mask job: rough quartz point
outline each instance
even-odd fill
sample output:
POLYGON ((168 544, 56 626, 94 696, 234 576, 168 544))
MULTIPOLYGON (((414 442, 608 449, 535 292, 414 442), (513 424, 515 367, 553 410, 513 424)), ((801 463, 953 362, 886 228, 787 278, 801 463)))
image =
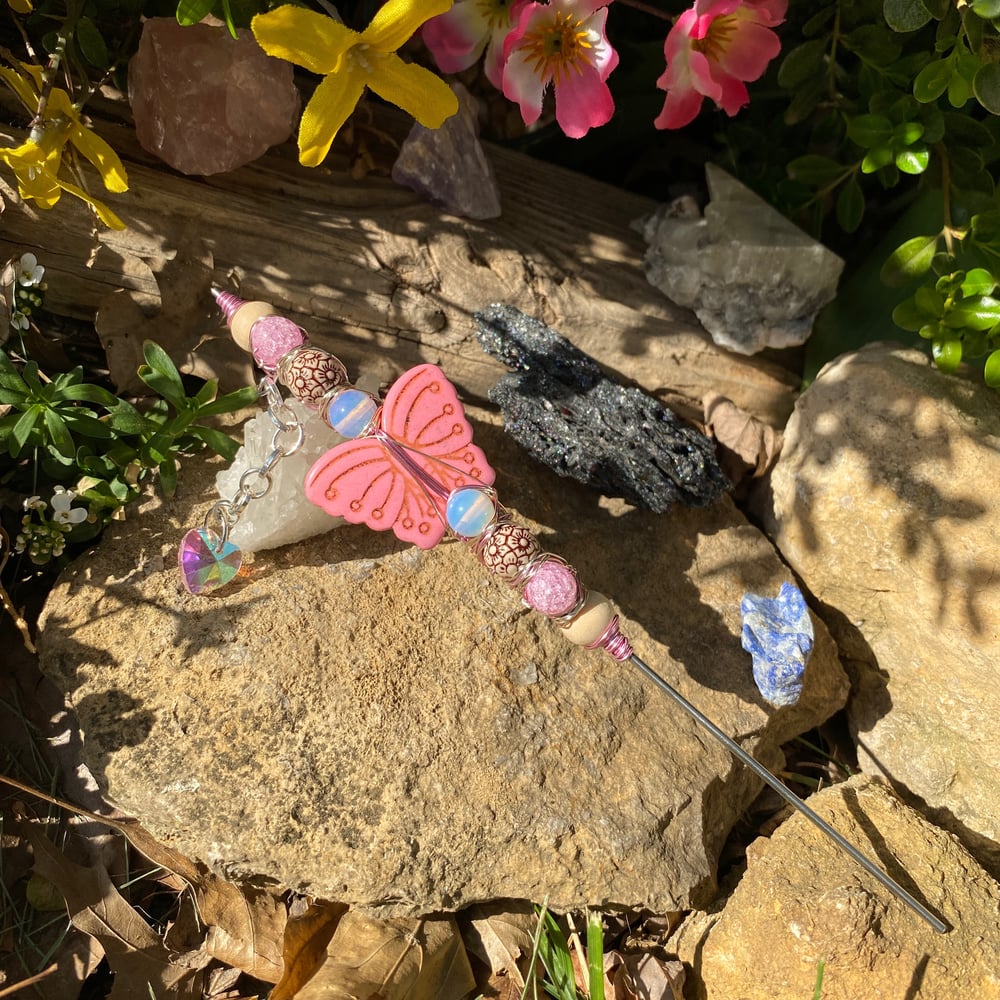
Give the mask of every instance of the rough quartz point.
POLYGON ((642 508, 663 513, 676 501, 702 507, 716 501, 729 485, 716 460, 712 442, 638 388, 625 388, 607 378, 593 359, 543 323, 508 305, 494 304, 475 314, 478 340, 485 350, 516 372, 502 377, 488 395, 504 412, 506 430, 535 457, 559 472, 642 508))
POLYGON ((184 174, 207 175, 233 170, 258 158, 270 147, 286 140, 292 134, 299 108, 299 96, 293 80, 293 64, 267 56, 247 29, 238 29, 238 39, 233 39, 224 25, 179 25, 174 17, 145 20, 138 50, 129 65, 129 96, 140 146, 184 174))
POLYGON ((491 219, 501 215, 500 196, 492 166, 486 156, 478 137, 477 102, 461 84, 456 83, 451 86, 459 99, 459 110, 438 129, 427 129, 418 123, 414 125, 402 146, 391 173, 393 180, 414 190, 426 199, 456 215, 474 219, 491 219))
POLYGON ((754 680, 766 701, 777 707, 795 704, 801 695, 805 668, 814 644, 814 631, 804 597, 795 585, 784 582, 776 599, 748 593, 741 599, 742 647, 752 655, 754 680))
MULTIPOLYGON (((304 442, 300 450, 279 460, 271 473, 272 485, 267 494, 249 504, 229 534, 230 540, 248 553, 288 544, 323 533, 344 523, 342 519, 334 518, 306 499, 303 490, 305 476, 312 464, 328 450, 345 439, 330 428, 320 416, 294 398, 286 402, 304 426, 304 442)), ((271 451, 275 426, 265 411, 244 424, 244 444, 239 450, 231 467, 217 474, 216 486, 221 498, 231 500, 237 493, 241 476, 248 470, 259 468, 271 451)), ((257 476, 249 479, 251 489, 258 485, 257 476)), ((283 436, 279 442, 288 444, 291 438, 283 436)))
POLYGON ((716 344, 740 354, 751 355, 770 347, 781 348, 803 344, 808 339, 817 311, 834 298, 844 261, 791 223, 770 205, 721 169, 710 164, 705 167, 710 199, 702 218, 691 212, 688 203, 666 205, 634 224, 650 245, 645 260, 647 279, 679 305, 692 309, 716 344))

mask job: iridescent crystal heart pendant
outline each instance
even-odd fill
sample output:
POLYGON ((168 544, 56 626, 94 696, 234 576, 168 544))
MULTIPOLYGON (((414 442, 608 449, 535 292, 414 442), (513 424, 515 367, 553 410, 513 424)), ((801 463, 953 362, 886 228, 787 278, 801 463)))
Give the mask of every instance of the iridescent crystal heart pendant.
POLYGON ((206 528, 189 530, 184 536, 178 551, 178 562, 184 587, 190 594, 201 595, 209 593, 223 586, 234 578, 242 565, 242 552, 239 547, 206 528))

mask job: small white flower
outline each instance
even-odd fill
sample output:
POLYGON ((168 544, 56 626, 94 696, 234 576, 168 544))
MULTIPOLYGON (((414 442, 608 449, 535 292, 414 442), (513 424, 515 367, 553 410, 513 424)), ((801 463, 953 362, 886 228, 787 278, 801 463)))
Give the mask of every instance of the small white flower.
POLYGON ((40 284, 44 275, 45 268, 39 264, 36 257, 33 253, 27 252, 20 257, 20 270, 17 279, 18 283, 24 286, 34 286, 40 284))
POLYGON ((71 504, 77 495, 74 491, 69 491, 58 485, 51 500, 53 512, 53 520, 56 524, 65 525, 77 524, 87 519, 87 511, 81 508, 71 509, 71 504))
POLYGON ((10 320, 10 326, 16 330, 28 330, 30 323, 26 314, 20 311, 16 311, 12 313, 10 320))
POLYGON ((23 502, 23 510, 28 511, 37 510, 42 511, 47 508, 47 504, 39 496, 35 495, 27 498, 23 502))

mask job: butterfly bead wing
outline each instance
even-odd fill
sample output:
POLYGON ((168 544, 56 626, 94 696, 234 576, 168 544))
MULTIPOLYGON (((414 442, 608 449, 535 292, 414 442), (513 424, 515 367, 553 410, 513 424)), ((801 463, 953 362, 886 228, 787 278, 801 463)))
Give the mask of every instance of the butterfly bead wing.
POLYGON ((406 371, 390 388, 376 420, 376 433, 341 443, 317 460, 306 477, 305 496, 331 514, 376 530, 392 529, 399 539, 429 550, 441 539, 446 531, 441 513, 447 493, 460 486, 474 484, 490 485, 496 476, 481 449, 472 442, 472 431, 453 386, 437 366, 426 364, 406 371), (435 491, 420 483, 424 475, 440 486, 435 491))

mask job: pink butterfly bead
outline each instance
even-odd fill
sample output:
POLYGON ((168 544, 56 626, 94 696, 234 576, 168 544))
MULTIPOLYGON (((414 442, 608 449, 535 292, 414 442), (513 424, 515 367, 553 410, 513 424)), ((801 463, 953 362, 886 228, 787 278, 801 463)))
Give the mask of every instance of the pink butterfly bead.
POLYGON ((428 363, 406 371, 389 390, 382 405, 359 438, 341 443, 317 460, 306 477, 305 496, 332 515, 379 530, 391 530, 402 540, 428 550, 438 543, 446 532, 445 507, 452 492, 466 485, 491 485, 496 475, 481 450, 472 443, 472 431, 455 390, 439 368, 428 363))

